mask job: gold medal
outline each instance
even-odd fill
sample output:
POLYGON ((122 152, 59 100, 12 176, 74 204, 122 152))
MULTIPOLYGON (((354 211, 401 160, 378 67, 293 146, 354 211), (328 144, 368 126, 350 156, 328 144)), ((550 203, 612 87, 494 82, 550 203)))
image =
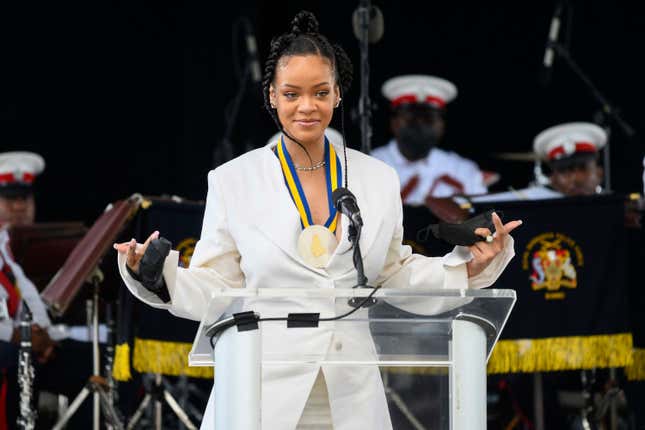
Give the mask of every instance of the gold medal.
POLYGON ((324 268, 328 263, 337 245, 337 240, 335 235, 326 227, 319 225, 311 225, 303 230, 299 236, 297 245, 299 254, 308 265, 317 268, 324 268))
POLYGON ((300 255, 305 263, 316 268, 322 268, 327 265, 337 245, 335 233, 337 226, 337 211, 331 197, 334 190, 338 188, 342 182, 342 172, 340 168, 340 162, 333 147, 325 136, 325 172, 328 198, 329 216, 324 225, 315 225, 309 207, 306 197, 296 173, 295 168, 282 138, 276 149, 276 154, 280 162, 287 187, 299 213, 303 230, 298 239, 297 248, 300 255))

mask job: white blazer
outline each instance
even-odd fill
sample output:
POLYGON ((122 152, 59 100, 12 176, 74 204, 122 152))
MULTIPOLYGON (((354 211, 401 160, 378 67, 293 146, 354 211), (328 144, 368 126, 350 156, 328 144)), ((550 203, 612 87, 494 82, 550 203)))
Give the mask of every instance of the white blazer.
MULTIPOLYGON (((297 253, 297 238, 301 231, 299 215, 286 187, 279 162, 272 149, 275 143, 245 154, 211 171, 208 176, 208 193, 201 237, 195 248, 189 269, 177 268, 178 254, 173 250, 165 262, 164 275, 171 297, 167 305, 130 277, 125 269, 125 256, 119 255, 120 273, 132 294, 153 307, 165 309, 178 316, 198 320, 202 318, 211 297, 212 287, 248 288, 287 287, 352 288, 356 280, 350 243, 347 238, 348 218, 341 217, 342 239, 327 266, 319 270, 305 264, 297 253)), ((363 256, 365 273, 372 285, 394 286, 407 285, 416 288, 482 288, 491 285, 514 255, 512 239, 486 270, 478 276, 468 279, 465 263, 473 257, 467 248, 459 247, 443 257, 430 258, 410 253, 412 248, 403 245, 402 208, 397 174, 393 169, 380 161, 349 148, 347 152, 348 188, 355 194, 364 222, 360 243, 363 256)), ((376 368, 345 369, 338 367, 323 367, 335 430, 365 429, 392 429, 380 374, 376 368)), ((281 369, 271 366, 262 370, 262 424, 264 429, 279 430, 295 429, 319 370, 317 366, 293 366, 281 369)), ((312 351, 324 354, 332 347, 363 349, 373 348, 368 337, 334 329, 280 330, 263 327, 263 345, 287 351, 312 351)), ((295 301, 280 307, 249 303, 249 309, 257 311, 263 316, 284 316, 289 312, 320 312, 322 317, 335 315, 333 302, 317 302, 314 310, 310 301, 295 301)), ((213 410, 212 393, 202 426, 205 430, 213 410)))

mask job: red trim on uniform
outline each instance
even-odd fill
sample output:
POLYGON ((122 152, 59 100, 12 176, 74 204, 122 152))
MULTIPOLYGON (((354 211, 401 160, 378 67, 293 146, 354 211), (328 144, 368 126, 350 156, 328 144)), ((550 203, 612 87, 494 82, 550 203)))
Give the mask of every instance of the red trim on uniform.
POLYGON ((419 184, 419 177, 420 176, 416 175, 411 178, 401 190, 401 198, 404 203, 409 196, 419 184))
POLYGON ((19 291, 16 286, 9 278, 10 269, 6 261, 4 265, 0 270, 0 287, 4 288, 7 294, 7 306, 10 318, 13 318, 16 314, 18 310, 21 300, 21 296, 19 291))
POLYGON ((16 179, 15 175, 12 173, 8 173, 4 174, 0 174, 0 183, 4 183, 11 184, 16 182, 20 182, 30 184, 34 182, 36 175, 29 173, 24 173, 21 180, 16 179))
POLYGON ((454 188, 457 193, 464 193, 464 186, 461 182, 454 178, 448 175, 443 175, 436 178, 431 186, 426 198, 433 197, 434 192, 437 187, 440 183, 444 183, 454 188))
POLYGON ((435 96, 427 96, 425 102, 433 105, 439 108, 444 108, 446 104, 445 100, 435 96))
MULTIPOLYGON (((402 104, 413 104, 420 103, 416 95, 412 94, 404 94, 392 100, 392 107, 396 107, 402 104)), ((439 108, 444 108, 446 104, 445 100, 435 96, 430 95, 423 101, 426 103, 431 104, 439 108)))
POLYGON ((483 180, 484 186, 488 187, 496 183, 500 180, 501 176, 498 172, 490 171, 482 171, 483 180))
MULTIPOLYGON (((575 149, 574 153, 581 152, 596 152, 596 146, 589 142, 575 142, 575 149)), ((547 156, 550 161, 560 155, 565 155, 566 153, 564 145, 559 146, 554 148, 548 152, 547 156)))

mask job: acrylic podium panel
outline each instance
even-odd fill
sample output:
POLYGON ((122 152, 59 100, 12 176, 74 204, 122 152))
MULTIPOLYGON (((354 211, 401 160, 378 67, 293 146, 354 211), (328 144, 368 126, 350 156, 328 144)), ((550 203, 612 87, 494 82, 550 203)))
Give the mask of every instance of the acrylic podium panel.
MULTIPOLYGON (((515 302, 515 292, 510 290, 414 290, 407 288, 382 288, 375 293, 376 303, 339 320, 323 321, 352 311, 349 300, 359 301, 371 293, 371 289, 336 289, 266 288, 253 291, 244 289, 214 291, 209 311, 200 325, 189 359, 190 366, 216 366, 216 399, 218 387, 228 400, 247 375, 259 380, 262 370, 271 366, 308 365, 333 366, 376 366, 380 367, 394 428, 432 429, 485 428, 485 364, 515 302), (292 313, 320 313, 321 320, 317 328, 307 327, 287 328, 287 321, 261 321, 259 330, 241 333, 233 326, 214 339, 215 353, 205 332, 214 323, 242 311, 254 311, 262 318, 280 318, 292 313), (254 371, 246 370, 239 357, 252 357, 254 371), (470 405, 471 400, 478 405, 465 411, 459 409, 459 405, 470 405), (473 398, 457 399, 461 395, 473 398)), ((254 390, 245 387, 245 395, 254 390)))

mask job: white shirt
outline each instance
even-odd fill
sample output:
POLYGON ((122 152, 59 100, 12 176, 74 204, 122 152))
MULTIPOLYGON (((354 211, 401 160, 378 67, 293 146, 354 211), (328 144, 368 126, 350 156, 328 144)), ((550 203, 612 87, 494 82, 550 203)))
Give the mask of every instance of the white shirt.
MULTIPOLYGON (((38 291, 34 285, 25 275, 22 269, 14 260, 9 248, 9 236, 6 227, 0 227, 0 268, 6 261, 16 279, 16 285, 20 292, 22 300, 26 302, 32 313, 34 323, 44 328, 49 328, 51 325, 45 306, 40 297, 38 291)), ((13 320, 7 319, 0 321, 0 341, 10 341, 14 329, 19 323, 22 313, 23 301, 20 305, 13 320)), ((2 287, 0 287, 0 300, 5 300, 9 297, 7 291, 2 287)))
POLYGON ((370 155, 379 159, 394 168, 398 174, 400 180, 403 203, 414 205, 423 205, 428 197, 433 197, 437 198, 448 197, 458 194, 471 195, 484 194, 488 191, 484 183, 483 175, 477 164, 454 153, 437 148, 433 148, 425 159, 414 161, 409 161, 401 154, 395 140, 391 140, 387 145, 374 149, 370 155))

